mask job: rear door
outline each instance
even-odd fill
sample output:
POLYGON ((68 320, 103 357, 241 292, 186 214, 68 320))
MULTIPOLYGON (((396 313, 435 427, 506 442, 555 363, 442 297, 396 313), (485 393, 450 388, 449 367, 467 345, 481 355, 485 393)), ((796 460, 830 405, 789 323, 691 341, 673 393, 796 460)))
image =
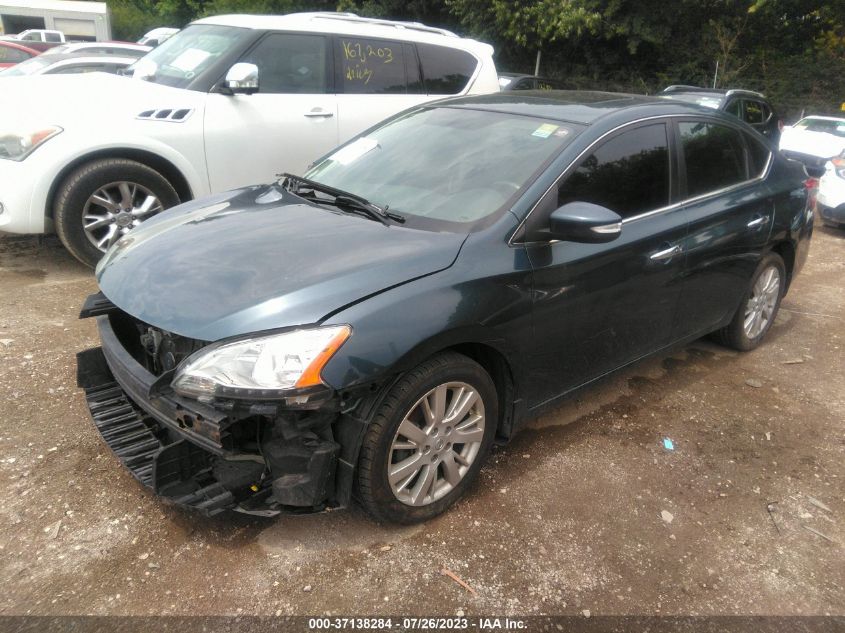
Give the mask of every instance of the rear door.
POLYGON ((308 164, 338 144, 337 101, 333 91, 330 37, 318 34, 273 32, 266 35, 238 61, 255 64, 259 71, 259 91, 255 94, 228 95, 210 92, 205 110, 205 147, 211 191, 220 191, 251 184, 270 182, 281 172, 303 173, 308 164))
POLYGON ((670 341, 681 285, 684 262, 683 245, 688 231, 685 210, 670 207, 674 194, 675 166, 670 157, 670 130, 668 122, 660 121, 624 128, 588 151, 542 199, 527 221, 526 247, 534 272, 534 342, 529 365, 535 368, 527 396, 531 403, 537 405, 664 346, 670 341), (616 240, 601 245, 539 239, 553 209, 573 201, 591 202, 608 208, 623 216, 622 233, 616 240))
POLYGON ((679 305, 676 337, 680 338, 710 331, 719 326, 734 313, 753 273, 771 231, 774 211, 774 198, 763 179, 771 161, 771 151, 753 135, 721 121, 687 118, 676 121, 681 173, 681 191, 690 225, 686 246, 686 269, 682 296, 679 305))

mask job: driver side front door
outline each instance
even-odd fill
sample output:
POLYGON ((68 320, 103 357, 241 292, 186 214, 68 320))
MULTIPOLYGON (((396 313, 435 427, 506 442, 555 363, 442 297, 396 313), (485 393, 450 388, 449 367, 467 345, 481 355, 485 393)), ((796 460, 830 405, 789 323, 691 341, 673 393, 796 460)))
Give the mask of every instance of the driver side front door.
POLYGON ((332 82, 329 38, 321 35, 293 33, 268 33, 238 61, 255 64, 259 71, 259 91, 254 94, 227 95, 213 92, 209 94, 205 110, 204 130, 206 158, 210 187, 213 192, 273 181, 281 171, 302 174, 310 163, 338 144, 337 97, 330 93, 332 82))

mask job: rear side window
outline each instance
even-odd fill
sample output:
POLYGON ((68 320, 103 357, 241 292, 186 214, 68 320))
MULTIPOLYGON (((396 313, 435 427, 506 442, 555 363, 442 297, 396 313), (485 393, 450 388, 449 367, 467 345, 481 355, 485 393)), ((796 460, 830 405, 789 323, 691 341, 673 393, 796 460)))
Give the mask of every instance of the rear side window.
POLYGON ((730 127, 714 123, 685 121, 678 124, 682 151, 686 166, 687 196, 693 197, 734 185, 747 180, 744 156, 745 151, 740 132, 730 127))
POLYGON ((741 118, 741 100, 735 99, 728 104, 725 110, 727 113, 732 115, 738 118, 741 118))
POLYGON ((662 123, 639 127, 616 136, 603 144, 581 163, 558 189, 558 206, 571 202, 588 202, 603 206, 626 218, 666 206, 669 201, 670 186, 669 155, 666 126, 662 123))
POLYGON ((749 172, 752 177, 757 177, 762 174, 769 160, 771 151, 750 134, 743 134, 748 151, 749 172))
POLYGON ((338 83, 343 93, 354 94, 407 93, 406 59, 405 50, 401 42, 372 39, 339 37, 335 43, 335 64, 338 75, 338 83))
POLYGON ((46 33, 45 36, 47 42, 53 43, 57 43, 61 42, 61 37, 56 33, 46 33))
POLYGON ((273 33, 264 37, 241 61, 254 64, 259 68, 259 93, 320 94, 327 92, 326 51, 326 38, 317 35, 285 33, 273 33))
POLYGON ((473 56, 465 51, 433 45, 419 43, 417 47, 423 75, 426 94, 450 95, 457 94, 464 90, 475 72, 478 62, 473 56))
POLYGON ((751 125, 762 124, 766 118, 764 105, 758 101, 750 100, 745 100, 744 116, 744 120, 751 125))

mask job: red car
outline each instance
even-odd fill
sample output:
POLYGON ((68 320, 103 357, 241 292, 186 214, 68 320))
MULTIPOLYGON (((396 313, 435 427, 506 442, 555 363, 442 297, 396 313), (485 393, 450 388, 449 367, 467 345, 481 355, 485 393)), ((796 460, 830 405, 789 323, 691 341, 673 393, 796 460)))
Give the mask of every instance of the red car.
POLYGON ((15 65, 20 62, 25 61, 40 54, 41 52, 17 43, 6 40, 0 40, 0 69, 8 68, 15 65))

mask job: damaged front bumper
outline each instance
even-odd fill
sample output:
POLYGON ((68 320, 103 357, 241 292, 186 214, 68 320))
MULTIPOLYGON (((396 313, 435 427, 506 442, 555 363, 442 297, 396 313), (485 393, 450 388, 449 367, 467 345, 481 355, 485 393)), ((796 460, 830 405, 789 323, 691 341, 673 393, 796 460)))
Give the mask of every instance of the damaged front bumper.
POLYGON ((155 376, 128 351, 116 332, 113 321, 118 310, 100 295, 94 295, 87 301, 81 317, 96 316, 102 346, 77 354, 78 386, 83 389, 94 422, 103 439, 137 480, 167 501, 212 515, 229 509, 268 517, 283 512, 293 513, 314 512, 347 505, 351 494, 352 476, 365 424, 353 415, 339 413, 339 398, 330 393, 317 398, 320 408, 308 410, 286 409, 283 403, 216 403, 212 406, 180 396, 169 389, 169 375, 155 376))

